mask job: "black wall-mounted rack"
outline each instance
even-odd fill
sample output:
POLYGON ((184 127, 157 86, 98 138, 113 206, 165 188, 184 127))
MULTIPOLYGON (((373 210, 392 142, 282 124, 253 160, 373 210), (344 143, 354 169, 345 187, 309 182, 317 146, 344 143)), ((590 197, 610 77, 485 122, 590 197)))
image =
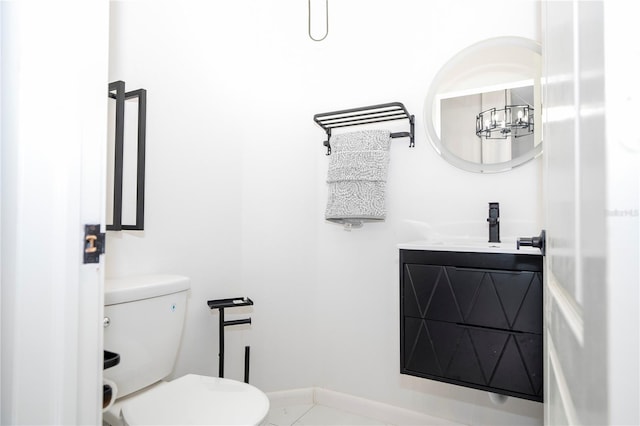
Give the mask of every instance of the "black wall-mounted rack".
POLYGON ((314 115, 314 120, 318 125, 324 129, 327 134, 327 140, 323 143, 327 148, 327 155, 331 155, 331 148, 330 141, 332 129, 367 124, 406 119, 409 120, 410 132, 401 132, 391 133, 391 138, 410 137, 410 147, 415 147, 415 122, 414 115, 410 114, 402 103, 396 102, 383 104, 323 113, 314 115))
POLYGON ((147 94, 145 89, 139 89, 128 92, 125 91, 125 81, 116 81, 108 84, 108 97, 116 101, 115 117, 114 178, 113 224, 106 224, 106 230, 144 230, 145 169, 146 135, 146 114, 147 94), (137 150, 136 203, 136 223, 132 225, 122 223, 123 194, 124 152, 125 100, 134 99, 136 97, 138 101, 137 150))
MULTIPOLYGON (((207 303, 210 309, 218 309, 220 317, 219 318, 219 377, 224 378, 224 327, 229 326, 247 324, 251 324, 251 318, 240 319, 238 320, 225 321, 224 316, 224 309, 228 308, 254 305, 253 301, 247 297, 239 297, 235 298, 210 300, 207 303)), ((249 384, 249 370, 250 348, 249 346, 245 346, 244 373, 244 382, 249 384)))

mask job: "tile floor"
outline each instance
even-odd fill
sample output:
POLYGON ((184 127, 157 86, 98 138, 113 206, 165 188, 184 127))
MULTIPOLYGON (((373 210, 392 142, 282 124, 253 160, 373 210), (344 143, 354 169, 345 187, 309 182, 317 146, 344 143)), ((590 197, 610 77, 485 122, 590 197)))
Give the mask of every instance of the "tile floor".
POLYGON ((345 426, 387 426, 389 425, 381 421, 345 411, 318 404, 295 404, 282 407, 275 407, 271 408, 265 422, 263 424, 267 426, 345 426))

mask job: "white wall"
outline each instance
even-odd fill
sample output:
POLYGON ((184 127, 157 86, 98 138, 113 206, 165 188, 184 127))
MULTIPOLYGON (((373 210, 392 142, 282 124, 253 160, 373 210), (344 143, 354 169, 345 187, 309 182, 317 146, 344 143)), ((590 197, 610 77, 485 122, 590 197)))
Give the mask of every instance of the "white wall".
POLYGON ((399 328, 397 243, 426 237, 428 225, 485 236, 488 201, 500 201, 503 235, 537 235, 540 228, 540 163, 536 160, 507 174, 479 175, 457 170, 439 158, 424 135, 422 104, 431 80, 441 66, 459 50, 482 39, 508 34, 538 39, 538 13, 535 1, 473 1, 365 0, 333 1, 330 5, 330 34, 319 44, 307 38, 307 2, 296 0, 266 1, 244 0, 231 2, 144 1, 112 3, 110 80, 123 79, 131 90, 140 87, 148 89, 147 176, 146 230, 142 233, 121 233, 108 236, 107 275, 116 276, 159 271, 185 274, 192 278, 191 304, 176 374, 191 372, 213 374, 217 372, 217 314, 207 310, 206 299, 247 295, 255 301, 250 329, 227 329, 227 376, 241 378, 243 344, 252 345, 251 382, 267 391, 319 386, 385 402, 468 423, 541 423, 542 405, 514 399, 499 407, 490 404, 486 393, 399 374, 399 328), (393 141, 388 184, 387 221, 350 232, 324 221, 326 183, 325 133, 311 120, 315 113, 401 100, 416 117, 416 147, 409 150, 407 139, 393 141))

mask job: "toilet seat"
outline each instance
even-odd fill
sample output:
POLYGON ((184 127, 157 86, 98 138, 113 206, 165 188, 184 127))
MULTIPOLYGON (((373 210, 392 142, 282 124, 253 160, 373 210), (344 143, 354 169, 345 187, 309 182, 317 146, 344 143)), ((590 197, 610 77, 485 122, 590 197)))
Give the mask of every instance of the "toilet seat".
POLYGON ((269 411, 269 402, 265 394, 253 386, 238 381, 221 378, 190 374, 144 392, 122 406, 122 417, 127 425, 196 425, 200 424, 217 425, 256 425, 263 421, 269 411))

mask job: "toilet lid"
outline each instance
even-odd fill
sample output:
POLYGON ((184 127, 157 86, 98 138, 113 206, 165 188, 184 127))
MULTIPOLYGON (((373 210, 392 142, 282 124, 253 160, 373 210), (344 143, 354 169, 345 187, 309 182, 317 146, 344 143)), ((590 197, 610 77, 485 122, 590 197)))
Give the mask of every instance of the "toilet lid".
POLYGON ((215 425, 255 425, 260 423, 266 416, 269 409, 269 402, 265 394, 253 386, 245 383, 227 379, 189 374, 161 386, 149 390, 123 406, 122 413, 125 422, 130 425, 196 425, 200 424, 215 425))

